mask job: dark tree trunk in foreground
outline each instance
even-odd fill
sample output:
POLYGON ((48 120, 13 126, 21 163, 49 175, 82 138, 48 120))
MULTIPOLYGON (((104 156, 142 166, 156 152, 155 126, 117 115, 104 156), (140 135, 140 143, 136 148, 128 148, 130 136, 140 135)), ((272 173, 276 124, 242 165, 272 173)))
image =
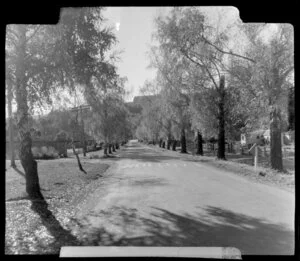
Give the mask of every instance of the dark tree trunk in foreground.
POLYGON ((182 128, 181 133, 181 153, 187 153, 186 142, 185 132, 184 128, 182 128))
POLYGON ((225 115, 224 111, 225 95, 225 77, 221 75, 219 91, 220 98, 218 106, 219 108, 219 124, 218 143, 218 147, 217 158, 220 159, 225 160, 225 115))
POLYGON ((108 153, 111 154, 112 154, 112 147, 110 143, 108 146, 108 153))
POLYGON ((162 148, 165 148, 165 141, 163 141, 162 144, 162 148))
POLYGON ((172 145, 172 151, 176 151, 176 149, 177 141, 175 140, 173 140, 172 145))
POLYGON ((116 149, 119 149, 119 143, 116 143, 116 149))
POLYGON ((27 91, 25 81, 25 71, 26 29, 24 25, 17 25, 18 29, 18 46, 16 46, 17 61, 16 62, 16 90, 17 112, 18 119, 17 124, 19 134, 20 138, 20 144, 19 157, 21 161, 22 166, 25 172, 26 186, 26 191, 30 199, 44 199, 40 191, 39 179, 38 175, 37 164, 33 157, 31 149, 32 145, 31 135, 30 133, 28 121, 28 114, 27 91))
POLYGON ((289 125, 288 130, 294 130, 295 128, 295 104, 294 99, 295 101, 294 94, 294 87, 291 87, 289 90, 288 108, 288 123, 289 125))
POLYGON ((13 127, 12 110, 12 100, 13 96, 12 89, 12 85, 8 86, 8 107, 9 125, 9 137, 10 155, 11 167, 15 168, 16 166, 15 161, 15 157, 14 140, 14 132, 13 127))
POLYGON ((203 147, 202 136, 200 132, 198 130, 197 135, 197 150, 196 154, 199 155, 203 156, 203 147))
POLYGON ((270 115, 271 120, 270 125, 270 152, 271 168, 272 168, 279 171, 283 171, 282 153, 281 134, 281 126, 280 122, 281 120, 280 109, 278 108, 274 108, 271 113, 270 115))
POLYGON ((116 152, 114 143, 112 146, 112 151, 115 152, 116 152))

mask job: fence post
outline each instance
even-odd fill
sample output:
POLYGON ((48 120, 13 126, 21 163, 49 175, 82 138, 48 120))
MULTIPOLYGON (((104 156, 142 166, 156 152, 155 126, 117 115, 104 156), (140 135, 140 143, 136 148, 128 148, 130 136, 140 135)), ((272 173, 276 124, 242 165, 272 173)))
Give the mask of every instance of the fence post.
POLYGON ((255 146, 255 150, 254 163, 254 169, 256 170, 257 169, 258 157, 258 146, 255 146))

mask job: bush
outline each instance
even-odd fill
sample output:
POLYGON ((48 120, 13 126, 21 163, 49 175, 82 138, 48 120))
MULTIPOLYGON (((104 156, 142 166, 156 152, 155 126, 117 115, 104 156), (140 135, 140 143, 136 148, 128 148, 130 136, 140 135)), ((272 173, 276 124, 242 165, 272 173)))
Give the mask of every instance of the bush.
POLYGON ((58 141, 64 141, 69 139, 67 138, 69 138, 67 133, 64 131, 60 131, 60 132, 56 134, 55 140, 58 141))
POLYGON ((42 158, 43 153, 42 152, 40 148, 38 147, 32 147, 32 153, 34 158, 42 158))
POLYGON ((33 147, 32 150, 33 155, 35 159, 54 159, 59 157, 59 155, 57 151, 56 151, 54 147, 48 147, 44 146, 40 148, 36 147, 33 147))

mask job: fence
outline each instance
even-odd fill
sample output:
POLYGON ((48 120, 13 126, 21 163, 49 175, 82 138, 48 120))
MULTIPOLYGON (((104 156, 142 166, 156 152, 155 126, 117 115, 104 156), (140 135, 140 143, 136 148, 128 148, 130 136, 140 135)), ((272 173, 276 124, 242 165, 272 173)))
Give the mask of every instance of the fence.
MULTIPOLYGON (((217 143, 213 143, 207 142, 202 144, 203 148, 204 151, 209 153, 216 154, 217 154, 218 146, 218 144, 217 143)), ((226 143, 225 146, 225 152, 230 153, 237 153, 239 150, 239 145, 232 143, 226 143)), ((188 140, 186 141, 187 145, 187 150, 194 154, 197 152, 197 143, 196 141, 188 140)))
MULTIPOLYGON (((242 163, 254 166, 255 156, 254 158, 254 149, 251 154, 251 152, 248 151, 252 147, 247 145, 241 147, 240 141, 235 143, 226 143, 225 146, 226 158, 231 161, 242 163)), ((295 150, 294 144, 287 146, 286 145, 282 146, 282 152, 283 162, 284 168, 293 170, 295 166, 294 160, 295 150)), ((270 163, 270 145, 263 146, 258 146, 257 166, 265 167, 269 168, 271 164, 270 163)), ((213 143, 207 142, 203 143, 203 147, 204 155, 212 155, 217 156, 218 143, 213 143)), ((191 140, 187 140, 187 150, 193 154, 195 154, 197 150, 196 143, 191 140)))

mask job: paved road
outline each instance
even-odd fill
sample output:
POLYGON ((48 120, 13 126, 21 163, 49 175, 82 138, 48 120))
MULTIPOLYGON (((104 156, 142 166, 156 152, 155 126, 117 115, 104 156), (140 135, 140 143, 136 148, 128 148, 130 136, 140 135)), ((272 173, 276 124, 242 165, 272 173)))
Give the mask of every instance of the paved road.
POLYGON ((90 240, 96 245, 165 246, 229 246, 239 248, 243 254, 294 254, 294 194, 269 186, 255 183, 238 176, 204 164, 173 157, 170 152, 158 152, 152 148, 130 140, 129 146, 121 154, 110 174, 93 195, 95 203, 91 211, 82 217, 86 222, 90 240))

